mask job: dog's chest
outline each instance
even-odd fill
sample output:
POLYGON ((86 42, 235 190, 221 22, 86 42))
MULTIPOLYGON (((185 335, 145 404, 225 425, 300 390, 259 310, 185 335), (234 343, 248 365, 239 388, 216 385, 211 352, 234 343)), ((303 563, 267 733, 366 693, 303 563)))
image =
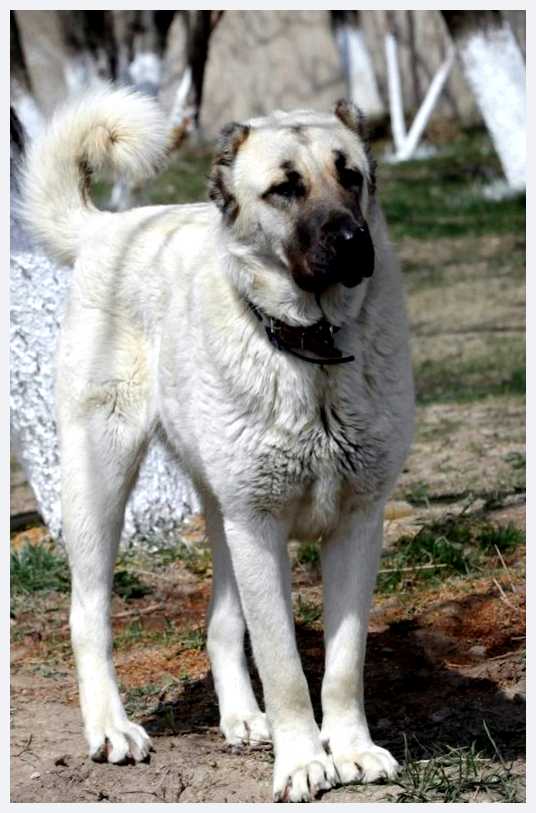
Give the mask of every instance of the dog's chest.
POLYGON ((251 470, 253 475, 250 481, 253 500, 258 508, 277 513, 285 513, 288 508, 296 519, 296 534, 303 527, 303 533, 310 533, 312 529, 321 531, 332 524, 341 510, 350 508, 383 492, 389 469, 385 443, 380 433, 374 431, 374 421, 370 416, 345 409, 343 404, 327 398, 318 403, 315 417, 297 430, 287 427, 285 431, 271 433, 266 442, 259 445, 251 470))

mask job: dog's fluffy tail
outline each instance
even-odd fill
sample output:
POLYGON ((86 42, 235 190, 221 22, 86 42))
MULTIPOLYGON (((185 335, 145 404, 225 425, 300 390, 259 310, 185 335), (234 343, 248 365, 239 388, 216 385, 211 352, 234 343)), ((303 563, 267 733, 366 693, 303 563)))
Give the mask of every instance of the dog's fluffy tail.
POLYGON ((74 103, 69 103, 55 114, 47 129, 29 146, 22 179, 20 212, 28 227, 49 252, 61 262, 70 263, 75 259, 85 227, 98 212, 88 196, 92 173, 104 169, 110 169, 134 182, 156 171, 166 154, 167 142, 167 128, 165 118, 154 100, 132 90, 107 86, 90 92, 74 103))

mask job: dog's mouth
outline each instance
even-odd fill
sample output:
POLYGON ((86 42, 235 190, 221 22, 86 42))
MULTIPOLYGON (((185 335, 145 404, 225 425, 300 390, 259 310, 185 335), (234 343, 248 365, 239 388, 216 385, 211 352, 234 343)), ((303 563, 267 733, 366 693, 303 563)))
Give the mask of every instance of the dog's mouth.
POLYGON ((356 287, 366 278, 371 277, 374 271, 375 255, 372 239, 367 225, 344 213, 335 215, 313 234, 306 228, 298 226, 296 245, 288 251, 290 268, 296 284, 303 290, 315 293, 321 293, 333 285, 340 284, 348 288, 356 287))

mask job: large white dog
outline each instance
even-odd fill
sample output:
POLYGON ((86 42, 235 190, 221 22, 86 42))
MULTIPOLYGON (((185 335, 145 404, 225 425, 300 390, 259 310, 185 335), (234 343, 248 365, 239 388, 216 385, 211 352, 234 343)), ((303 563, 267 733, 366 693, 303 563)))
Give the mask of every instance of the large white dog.
POLYGON ((131 91, 106 89, 94 92, 56 115, 46 133, 30 147, 24 174, 23 215, 54 257, 76 265, 59 351, 57 387, 57 415, 61 444, 64 532, 72 573, 71 631, 79 678, 81 706, 91 757, 116 763, 146 758, 151 742, 142 728, 126 719, 113 668, 110 606, 112 574, 126 501, 150 436, 161 426, 203 499, 214 562, 214 584, 208 624, 208 649, 219 702, 222 734, 233 744, 272 739, 275 751, 274 799, 304 802, 336 784, 393 777, 398 765, 388 751, 372 743, 365 717, 363 675, 368 616, 382 541, 383 508, 411 442, 414 409, 407 326, 399 268, 388 243, 385 224, 375 196, 374 167, 363 140, 362 118, 357 108, 340 101, 332 115, 309 111, 281 112, 223 129, 210 178, 210 204, 143 207, 123 213, 98 212, 89 196, 91 172, 107 166, 136 178, 159 167, 166 153, 166 124, 154 102, 131 91), (288 536, 322 540, 326 653, 321 728, 317 726, 295 642, 287 549, 288 536), (243 647, 246 624, 263 686, 266 716, 259 708, 251 687, 243 647))

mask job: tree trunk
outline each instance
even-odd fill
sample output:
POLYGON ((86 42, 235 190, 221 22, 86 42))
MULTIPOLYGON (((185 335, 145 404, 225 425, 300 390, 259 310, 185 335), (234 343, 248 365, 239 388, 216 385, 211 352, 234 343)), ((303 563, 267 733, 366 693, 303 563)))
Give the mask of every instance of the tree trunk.
POLYGON ((456 46, 465 76, 499 156, 509 186, 515 190, 523 190, 526 186, 526 73, 522 55, 509 23, 496 11, 441 11, 442 15, 456 46))
POLYGON ((348 99, 359 106, 366 115, 372 118, 377 118, 384 115, 385 110, 376 79, 373 63, 366 45, 364 34, 360 24, 359 11, 330 11, 333 31, 340 53, 347 90, 348 99))
POLYGON ((118 56, 118 75, 121 81, 134 84, 137 88, 154 96, 158 95, 161 81, 162 66, 167 43, 168 32, 175 15, 174 11, 146 11, 114 11, 114 31, 118 56))
POLYGON ((43 116, 35 100, 30 76, 26 62, 16 16, 14 11, 10 11, 10 56, 11 78, 11 100, 14 110, 24 129, 31 138, 41 130, 43 123, 43 116))
POLYGON ((184 32, 184 66, 181 79, 178 85, 171 115, 171 125, 177 137, 178 144, 188 130, 200 131, 200 114, 203 97, 205 71, 209 52, 210 40, 223 15, 224 11, 180 11, 184 32))
POLYGON ((410 65, 412 82, 413 98, 414 109, 418 109, 422 100, 422 93, 418 69, 418 53, 415 32, 415 11, 407 10, 406 15, 408 34, 408 42, 410 58, 410 65))
POLYGON ((112 11, 58 11, 58 17, 66 51, 65 78, 68 90, 72 93, 77 93, 89 85, 99 81, 117 78, 117 60, 112 11))

